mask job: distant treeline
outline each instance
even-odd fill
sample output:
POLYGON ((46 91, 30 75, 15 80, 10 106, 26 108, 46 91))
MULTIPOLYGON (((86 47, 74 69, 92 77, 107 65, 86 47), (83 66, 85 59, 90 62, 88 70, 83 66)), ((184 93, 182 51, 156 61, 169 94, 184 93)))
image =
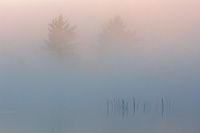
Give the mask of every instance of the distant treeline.
MULTIPOLYGON (((43 48, 48 51, 51 55, 53 55, 58 58, 62 58, 62 59, 67 56, 67 57, 74 56, 75 52, 75 48, 81 45, 77 45, 77 39, 76 26, 71 26, 71 25, 68 21, 64 20, 64 18, 61 14, 59 17, 52 19, 51 23, 49 23, 48 28, 47 40, 46 38, 45 40, 46 44, 43 48)), ((116 16, 111 19, 104 25, 101 27, 103 27, 99 33, 99 36, 95 39, 98 44, 98 46, 94 46, 98 49, 98 54, 103 55, 101 54, 105 54, 105 49, 112 49, 118 47, 129 47, 137 42, 138 40, 136 36, 136 32, 133 30, 127 30, 125 25, 121 17, 120 16, 116 16)))

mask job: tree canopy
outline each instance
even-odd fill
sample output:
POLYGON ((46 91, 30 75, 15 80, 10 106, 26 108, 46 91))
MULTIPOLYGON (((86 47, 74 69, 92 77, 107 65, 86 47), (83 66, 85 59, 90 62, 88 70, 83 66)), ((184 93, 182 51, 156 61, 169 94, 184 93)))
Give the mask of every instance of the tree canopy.
POLYGON ((76 31, 75 33, 76 26, 72 26, 71 28, 70 24, 66 21, 65 22, 62 15, 61 15, 57 18, 53 19, 51 23, 49 24, 48 31, 49 31, 48 36, 48 40, 46 40, 46 45, 47 43, 46 49, 60 57, 62 57, 72 50, 74 44, 73 40, 74 41, 76 37, 76 31))
POLYGON ((100 35, 100 42, 103 43, 110 43, 114 44, 119 43, 125 44, 129 43, 133 43, 133 42, 135 39, 135 33, 134 31, 126 30, 126 26, 123 21, 121 17, 119 16, 115 16, 114 18, 110 19, 108 23, 103 27, 103 30, 101 34, 100 35))

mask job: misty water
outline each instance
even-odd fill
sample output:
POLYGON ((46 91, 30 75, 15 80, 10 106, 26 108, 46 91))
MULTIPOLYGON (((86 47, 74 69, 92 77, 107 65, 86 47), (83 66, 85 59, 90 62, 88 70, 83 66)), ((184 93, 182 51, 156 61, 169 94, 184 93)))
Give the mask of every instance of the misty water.
MULTIPOLYGON (((191 71, 184 71, 180 70, 181 68, 160 66, 159 70, 154 66, 147 65, 135 58, 133 63, 127 59, 127 55, 124 56, 120 55, 121 59, 116 56, 111 59, 104 60, 104 64, 99 64, 94 67, 90 67, 82 65, 74 66, 67 64, 56 64, 59 62, 43 62, 35 64, 21 63, 10 65, 2 66, 1 86, 0 101, 0 129, 2 133, 16 133, 20 132, 41 133, 76 132, 120 132, 118 133, 126 132, 147 133, 145 132, 156 133, 175 133, 179 132, 184 133, 197 133, 200 131, 199 127, 200 121, 200 112, 198 88, 199 84, 197 81, 198 75, 193 77, 191 71)), ((181 69, 187 70, 185 67, 181 69)))

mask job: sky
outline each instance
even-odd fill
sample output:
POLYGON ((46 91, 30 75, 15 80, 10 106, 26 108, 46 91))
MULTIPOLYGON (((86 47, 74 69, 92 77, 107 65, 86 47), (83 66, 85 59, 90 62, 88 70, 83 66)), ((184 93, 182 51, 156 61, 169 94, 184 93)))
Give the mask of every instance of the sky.
POLYGON ((152 33, 156 32, 156 36, 161 34, 164 37, 169 36, 169 38, 176 38, 180 38, 188 34, 192 34, 195 29, 199 27, 199 19, 200 21, 199 12, 200 12, 198 0, 133 0, 135 1, 129 0, 122 1, 114 0, 72 0, 31 0, 27 1, 23 0, 8 0, 4 1, 2 0, 0 4, 1 8, 1 30, 1 35, 8 35, 12 37, 16 35, 16 34, 20 35, 24 33, 30 36, 36 34, 40 35, 42 33, 46 33, 45 27, 49 22, 52 18, 56 17, 60 14, 62 14, 72 23, 76 25, 80 25, 80 31, 85 30, 84 27, 89 28, 98 25, 101 27, 107 20, 115 15, 121 15, 129 27, 134 28, 141 27, 137 30, 148 30, 152 33), (30 34, 24 31, 32 31, 30 34))

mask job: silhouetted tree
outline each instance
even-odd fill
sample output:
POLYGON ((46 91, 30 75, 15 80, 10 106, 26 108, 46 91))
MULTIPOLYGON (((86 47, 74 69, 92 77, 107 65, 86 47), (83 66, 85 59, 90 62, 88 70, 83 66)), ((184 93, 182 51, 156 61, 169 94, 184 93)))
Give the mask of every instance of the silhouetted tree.
MULTIPOLYGON (((110 64, 111 62, 113 66, 113 62, 118 63, 122 58, 126 58, 126 54, 128 54, 130 48, 131 49, 134 43, 135 44, 138 40, 135 31, 131 31, 126 29, 126 26, 120 16, 115 16, 115 17, 109 20, 107 24, 105 24, 103 28, 98 41, 99 41, 99 44, 97 44, 97 57, 98 63, 105 65, 105 66, 110 64), (111 61, 112 59, 112 63, 111 61)), ((118 66, 117 64, 115 65, 118 66)))
POLYGON ((48 36, 48 40, 46 40, 46 45, 47 43, 46 49, 60 58, 61 58, 71 52, 72 49, 74 45, 74 41, 76 37, 76 31, 75 33, 76 26, 71 27, 69 23, 66 20, 65 22, 62 15, 61 15, 57 18, 53 19, 51 23, 49 25, 48 32, 49 30, 48 36))
POLYGON ((101 34, 100 35, 100 43, 105 46, 102 47, 106 47, 106 45, 111 45, 111 44, 115 45, 117 44, 121 44, 125 45, 126 44, 130 44, 134 43, 134 42, 136 39, 136 33, 133 31, 126 30, 126 27, 123 21, 120 16, 116 16, 112 19, 110 19, 110 20, 103 28, 103 30, 101 34))

